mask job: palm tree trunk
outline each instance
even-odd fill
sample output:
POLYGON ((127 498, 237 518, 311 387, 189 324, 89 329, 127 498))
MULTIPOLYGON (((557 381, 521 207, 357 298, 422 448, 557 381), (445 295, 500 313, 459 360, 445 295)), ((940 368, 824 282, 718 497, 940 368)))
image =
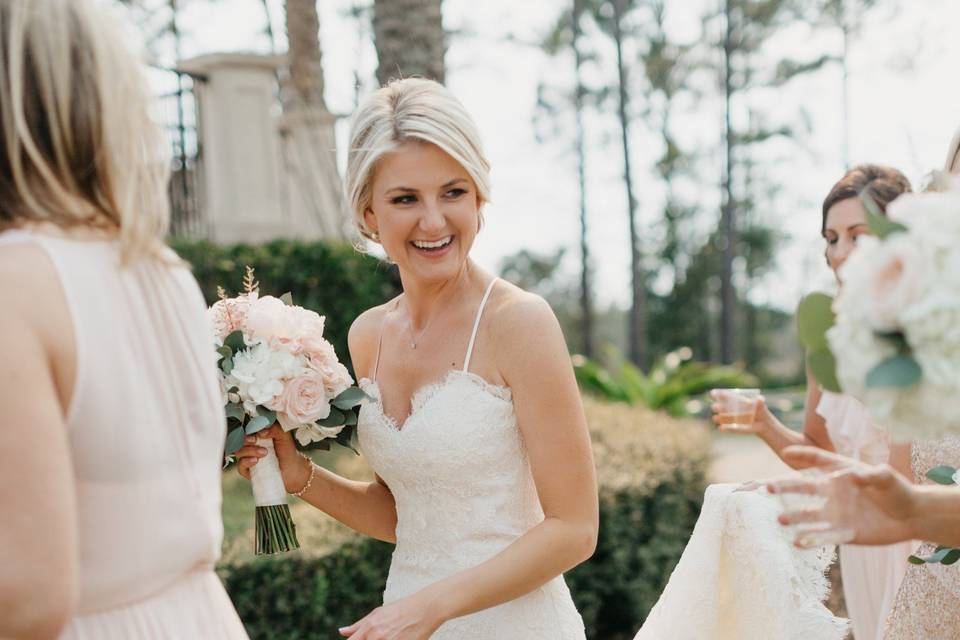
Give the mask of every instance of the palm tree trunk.
POLYGON ((414 76, 429 78, 441 83, 445 82, 444 61, 446 46, 442 20, 441 0, 373 0, 373 24, 375 44, 379 63, 377 73, 378 81, 385 85, 389 80, 414 76))

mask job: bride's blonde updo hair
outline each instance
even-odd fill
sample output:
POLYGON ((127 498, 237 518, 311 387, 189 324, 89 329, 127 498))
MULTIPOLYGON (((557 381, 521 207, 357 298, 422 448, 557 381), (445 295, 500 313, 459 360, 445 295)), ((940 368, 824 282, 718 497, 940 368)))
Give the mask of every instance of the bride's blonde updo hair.
POLYGON ((420 141, 435 145, 457 161, 470 176, 476 187, 481 203, 489 202, 490 186, 490 165, 483 151, 477 127, 461 103, 445 87, 434 81, 416 78, 409 78, 391 82, 365 99, 352 118, 345 184, 345 197, 352 208, 355 227, 363 237, 376 241, 376 234, 365 224, 364 213, 370 207, 372 182, 377 163, 381 157, 396 150, 405 142, 420 141))
POLYGON ((0 4, 0 132, 0 230, 37 222, 52 223, 62 228, 91 227, 103 229, 118 236, 124 260, 157 252, 170 221, 166 187, 169 170, 169 150, 160 129, 147 112, 152 99, 140 57, 129 49, 125 34, 109 12, 88 0, 2 0, 0 4))

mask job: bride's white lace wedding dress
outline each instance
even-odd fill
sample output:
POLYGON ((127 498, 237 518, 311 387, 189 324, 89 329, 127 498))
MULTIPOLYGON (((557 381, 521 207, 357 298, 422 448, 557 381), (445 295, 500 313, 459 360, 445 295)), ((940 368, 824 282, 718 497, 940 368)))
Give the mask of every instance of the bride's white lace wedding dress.
POLYGON ((822 604, 830 589, 824 572, 834 558, 834 549, 825 547, 803 551, 796 549, 791 542, 792 533, 777 523, 778 501, 763 491, 734 491, 734 484, 708 486, 702 511, 688 544, 666 587, 634 640, 840 640, 847 635, 847 621, 836 617, 822 604))
MULTIPOLYGON (((386 482, 395 498, 397 514, 396 542, 383 601, 394 602, 442 579, 490 559, 544 519, 515 414, 510 388, 493 385, 468 370, 479 323, 495 279, 487 290, 479 308, 462 370, 452 370, 441 380, 418 391, 412 399, 410 416, 399 426, 383 411, 374 365, 374 380, 363 380, 360 385, 377 400, 362 407, 357 430, 361 449, 378 475, 386 482)), ((434 640, 568 640, 585 638, 584 626, 562 577, 557 577, 527 595, 493 608, 447 622, 433 635, 434 640)))

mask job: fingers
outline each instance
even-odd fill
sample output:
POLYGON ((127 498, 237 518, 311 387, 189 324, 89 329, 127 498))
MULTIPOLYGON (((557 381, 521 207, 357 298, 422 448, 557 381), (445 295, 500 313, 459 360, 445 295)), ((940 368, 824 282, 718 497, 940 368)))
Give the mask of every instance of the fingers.
MULTIPOLYGON (((362 620, 356 622, 349 626, 343 627, 338 630, 341 636, 346 637, 354 637, 364 619, 360 619, 362 620)), ((360 636, 358 635, 355 639, 359 640, 360 636)))
POLYGON ((782 450, 783 459, 789 464, 800 467, 807 467, 812 466, 830 469, 836 469, 851 464, 853 461, 842 456, 824 450, 817 447, 791 445, 782 450))
POLYGON ((817 495, 821 493, 823 488, 822 482, 808 478, 800 477, 791 477, 778 480, 771 481, 767 483, 767 487, 770 493, 777 494, 791 493, 795 494, 812 495, 817 495))
POLYGON ((824 522, 826 518, 823 508, 818 507, 811 507, 795 511, 781 513, 777 520, 782 524, 786 526, 791 525, 824 522))

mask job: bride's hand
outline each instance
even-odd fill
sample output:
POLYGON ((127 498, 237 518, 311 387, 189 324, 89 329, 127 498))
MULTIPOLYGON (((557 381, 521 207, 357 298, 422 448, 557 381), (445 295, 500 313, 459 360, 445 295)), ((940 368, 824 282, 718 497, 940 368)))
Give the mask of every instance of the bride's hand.
POLYGON ((286 490, 291 493, 300 490, 306 483, 310 474, 310 462, 298 453, 291 433, 285 432, 278 424, 274 425, 255 434, 246 436, 242 447, 234 454, 237 460, 237 471, 243 478, 250 479, 250 469, 258 463, 260 459, 267 454, 267 449, 256 444, 257 439, 272 439, 286 490))
POLYGON ((712 419, 718 430, 724 432, 761 434, 767 427, 768 410, 763 396, 757 397, 753 423, 746 427, 736 421, 742 417, 731 411, 731 399, 728 394, 733 392, 722 389, 715 389, 710 392, 712 419))
POLYGON ((352 640, 428 640, 444 621, 433 610, 426 592, 422 591, 397 601, 377 608, 360 620, 349 626, 339 629, 341 635, 352 640))

